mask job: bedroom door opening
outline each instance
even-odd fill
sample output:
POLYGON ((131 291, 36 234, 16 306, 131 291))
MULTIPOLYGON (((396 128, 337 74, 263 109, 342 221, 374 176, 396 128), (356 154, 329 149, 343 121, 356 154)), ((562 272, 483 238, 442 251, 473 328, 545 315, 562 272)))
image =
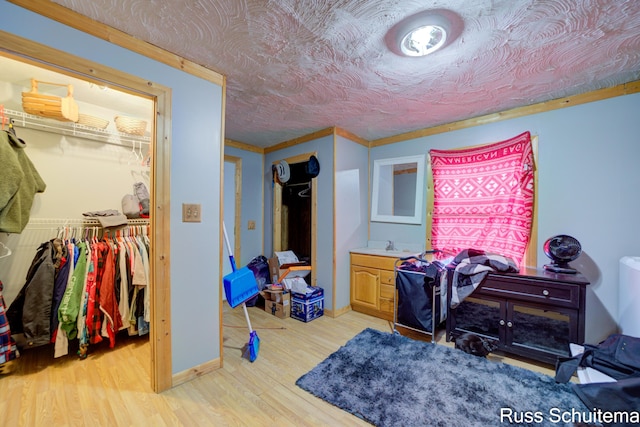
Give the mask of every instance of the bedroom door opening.
MULTIPOLYGON (((305 166, 311 155, 316 153, 309 153, 285 159, 289 165, 290 171, 290 178, 284 185, 274 184, 273 217, 273 252, 289 250, 293 251, 300 261, 308 262, 313 268, 315 264, 316 244, 316 217, 317 209, 316 178, 309 178, 305 171, 305 166)), ((316 279, 313 270, 311 275, 307 276, 310 284, 314 284, 316 279)))

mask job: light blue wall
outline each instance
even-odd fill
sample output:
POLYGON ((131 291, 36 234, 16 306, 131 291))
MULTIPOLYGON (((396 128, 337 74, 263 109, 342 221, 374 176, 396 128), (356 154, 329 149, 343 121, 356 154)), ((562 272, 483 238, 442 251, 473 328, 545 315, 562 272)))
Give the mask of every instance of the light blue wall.
MULTIPOLYGON (((591 282, 587 296, 586 341, 596 343, 616 330, 619 258, 626 255, 640 255, 640 198, 637 193, 640 186, 640 137, 640 121, 637 116, 640 109, 640 93, 601 101, 417 139, 374 148, 370 152, 371 159, 401 156, 428 152, 431 148, 448 149, 504 140, 528 130, 539 138, 538 181, 538 261, 539 267, 548 262, 541 246, 547 238, 557 234, 568 234, 577 238, 583 246, 583 255, 573 263, 591 282)), ((371 223, 370 240, 406 239, 410 242, 422 243, 426 232, 424 221, 421 226, 375 223, 371 223)))
POLYGON ((172 369, 174 374, 220 357, 219 296, 219 248, 220 157, 222 114, 222 87, 68 27, 3 1, 0 5, 0 30, 8 32, 171 88, 172 92, 171 213, 171 281, 172 369), (181 203, 200 203, 202 207, 202 223, 181 223, 181 203))
POLYGON ((349 140, 341 136, 336 136, 336 195, 335 199, 336 237, 336 309, 339 310, 350 305, 350 249, 367 247, 368 227, 368 148, 362 145, 349 140))
POLYGON ((320 167, 320 173, 316 179, 317 207, 317 219, 316 264, 313 268, 313 273, 317 279, 317 285, 323 288, 325 292, 325 308, 333 309, 332 303, 333 297, 333 220, 334 216, 333 209, 333 173, 334 169, 333 160, 334 147, 333 142, 333 136, 328 136, 269 153, 265 155, 263 180, 265 192, 265 256, 269 257, 273 256, 272 217, 273 182, 271 172, 271 165, 276 161, 301 154, 316 152, 320 167))
MULTIPOLYGON (((262 206, 263 200, 263 175, 264 155, 257 153, 243 150, 231 147, 225 147, 225 154, 242 158, 242 190, 241 213, 241 247, 240 258, 236 260, 239 266, 245 265, 255 257, 261 255, 268 257, 272 254, 265 254, 263 246, 264 224, 266 212, 263 212, 262 206), (256 226, 255 230, 248 230, 247 225, 250 220, 255 221, 256 226)), ((236 191, 233 187, 228 187, 225 181, 225 191, 236 191)))

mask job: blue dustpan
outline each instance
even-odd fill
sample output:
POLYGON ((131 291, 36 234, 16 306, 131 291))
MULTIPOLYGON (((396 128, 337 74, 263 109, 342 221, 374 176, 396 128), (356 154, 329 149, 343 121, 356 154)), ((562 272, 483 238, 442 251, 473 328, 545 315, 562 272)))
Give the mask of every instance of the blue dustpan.
POLYGON ((247 267, 243 267, 223 277, 224 290, 227 301, 232 308, 234 308, 239 305, 258 294, 259 291, 256 279, 254 273, 247 267))
POLYGON ((232 272, 223 277, 223 281, 225 296, 229 304, 233 308, 246 301, 259 293, 258 285, 253 272, 247 266, 237 269, 236 265, 227 234, 225 225, 223 220, 223 231, 229 255, 229 259, 232 267, 232 272))

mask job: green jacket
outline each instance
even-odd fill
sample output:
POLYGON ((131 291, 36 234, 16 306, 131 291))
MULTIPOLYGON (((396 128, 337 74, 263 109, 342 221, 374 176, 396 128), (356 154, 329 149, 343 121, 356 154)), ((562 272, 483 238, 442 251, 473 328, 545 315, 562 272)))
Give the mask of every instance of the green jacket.
MULTIPOLYGON (((87 270, 87 244, 84 242, 75 243, 79 250, 79 255, 75 265, 73 273, 67 285, 57 313, 61 330, 65 331, 69 340, 76 338, 78 332, 77 325, 77 319, 80 312, 80 308, 87 270)), ((70 262, 73 261, 71 256, 70 262)))
POLYGON ((28 222, 35 193, 44 192, 46 185, 27 155, 24 149, 27 145, 8 131, 0 131, 0 232, 15 233, 21 233, 28 222))

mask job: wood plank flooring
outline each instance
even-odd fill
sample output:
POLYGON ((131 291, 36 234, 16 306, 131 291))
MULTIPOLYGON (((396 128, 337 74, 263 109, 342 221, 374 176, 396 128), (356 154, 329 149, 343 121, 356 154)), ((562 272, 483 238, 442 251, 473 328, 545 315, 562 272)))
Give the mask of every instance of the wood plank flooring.
MULTIPOLYGON (((316 398, 295 385, 295 381, 358 333, 368 327, 391 332, 392 323, 352 311, 336 318, 324 317, 305 323, 290 318, 280 319, 255 307, 249 309, 252 325, 258 332, 261 342, 258 359, 253 363, 241 357, 241 350, 249 336, 241 307, 232 309, 224 305, 224 368, 158 394, 151 391, 149 374, 150 352, 147 338, 121 336, 115 349, 97 345, 86 360, 80 360, 74 354, 54 360, 50 347, 22 352, 22 357, 11 364, 12 373, 0 375, 0 417, 3 426, 272 426, 365 426, 369 424, 316 398)), ((491 355, 493 358, 553 375, 552 367, 530 364, 509 358, 491 355)), ((444 333, 440 331, 437 341, 445 346, 444 333)))

